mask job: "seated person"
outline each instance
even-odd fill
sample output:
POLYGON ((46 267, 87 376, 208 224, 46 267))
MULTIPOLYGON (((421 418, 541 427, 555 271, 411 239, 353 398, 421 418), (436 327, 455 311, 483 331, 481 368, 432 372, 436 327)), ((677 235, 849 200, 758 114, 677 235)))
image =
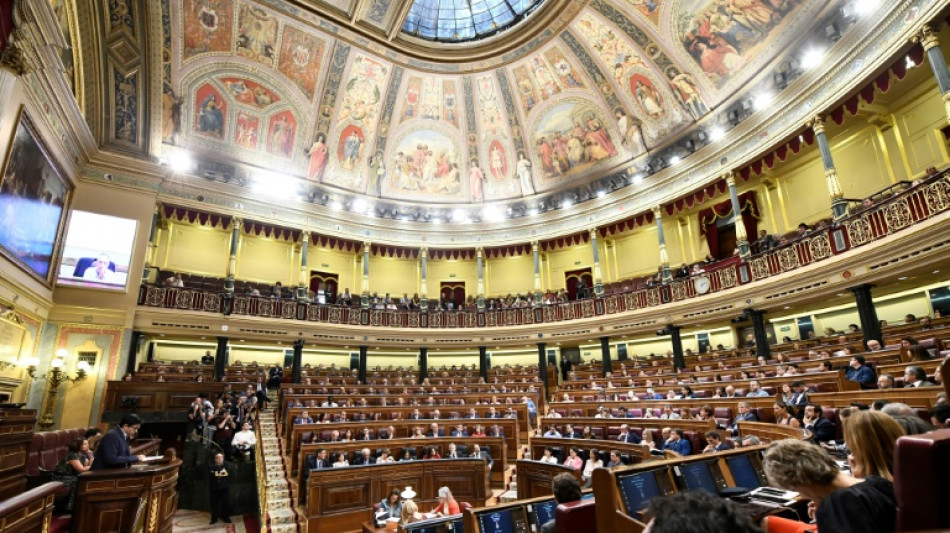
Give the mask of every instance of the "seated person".
POLYGON ((242 425, 242 429, 235 433, 231 443, 237 456, 242 456, 247 459, 251 458, 256 442, 256 436, 254 432, 251 428, 251 423, 246 421, 242 425))
POLYGON ((67 456, 58 464, 53 472, 51 480, 62 482, 69 490, 69 496, 62 509, 68 513, 73 510, 78 482, 79 474, 90 470, 94 457, 89 447, 89 441, 83 437, 69 444, 67 456))
POLYGON ((813 403, 808 403, 805 407, 802 422, 802 427, 810 432, 814 441, 818 443, 828 442, 834 440, 836 427, 834 422, 828 420, 823 417, 823 410, 821 406, 813 403))
MULTIPOLYGON (((552 480, 552 490, 556 503, 561 504, 578 501, 581 499, 582 495, 580 484, 574 475, 570 473, 562 473, 555 476, 552 480)), ((555 520, 553 519, 540 526, 540 533, 553 533, 555 526, 555 520)))
POLYGON ((553 454, 553 450, 549 447, 545 447, 543 452, 543 456, 539 460, 540 462, 552 464, 557 464, 557 458, 553 454))
POLYGON ((684 438, 684 431, 679 428, 673 428, 670 432, 670 436, 663 445, 663 449, 675 452, 677 454, 683 456, 687 456, 692 454, 692 446, 690 442, 684 438))
POLYGON ((486 450, 481 449, 480 444, 473 444, 472 449, 471 457, 484 459, 486 462, 486 468, 490 470, 493 465, 493 458, 492 458, 489 450, 485 449, 486 450))
POLYGON ((458 503, 447 486, 443 486, 438 491, 438 495, 439 505, 431 512, 436 516, 440 517, 443 516, 456 515, 461 513, 460 507, 458 503))
POLYGON ((411 494, 413 498, 415 494, 412 490, 407 490, 402 493, 404 500, 401 511, 400 525, 403 526, 425 519, 424 515, 418 511, 418 505, 410 498, 406 498, 406 493, 411 494))
POLYGON ((377 522, 383 522, 390 518, 400 518, 403 505, 400 495, 400 490, 393 488, 388 496, 381 501, 378 509, 375 515, 377 522))
POLYGON ((856 355, 851 358, 848 369, 846 369, 846 379, 857 382, 861 384, 862 388, 867 388, 871 387, 876 383, 877 377, 873 369, 866 365, 866 359, 861 355, 856 355))
POLYGON ((201 364, 204 365, 213 365, 214 363, 214 356, 211 355, 210 351, 206 351, 204 355, 201 358, 201 364))
POLYGON ((702 524, 702 531, 710 532, 747 533, 761 533, 760 529, 753 524, 747 514, 729 500, 705 491, 680 492, 667 496, 651 499, 645 514, 652 517, 644 531, 652 533, 678 533, 698 531, 697 524, 702 524))
POLYGON ((721 436, 719 432, 715 430, 710 430, 705 433, 705 435, 708 445, 704 448, 702 453, 713 453, 733 449, 733 446, 729 443, 721 440, 721 436))

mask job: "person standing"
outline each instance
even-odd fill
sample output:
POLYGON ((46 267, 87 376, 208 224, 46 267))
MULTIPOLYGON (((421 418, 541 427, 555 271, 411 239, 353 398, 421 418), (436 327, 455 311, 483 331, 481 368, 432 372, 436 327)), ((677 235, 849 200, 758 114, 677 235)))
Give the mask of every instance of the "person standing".
POLYGON ((118 426, 111 429, 101 440, 96 450, 91 468, 93 470, 124 467, 131 463, 145 461, 146 455, 131 455, 129 440, 134 438, 142 423, 140 416, 133 414, 127 414, 122 417, 118 426))
POLYGON ((225 523, 231 523, 230 516, 229 490, 231 481, 235 474, 235 470, 232 464, 225 462, 223 453, 217 453, 214 458, 214 463, 210 469, 209 474, 209 497, 211 508, 211 517, 210 524, 215 524, 220 517, 225 523))

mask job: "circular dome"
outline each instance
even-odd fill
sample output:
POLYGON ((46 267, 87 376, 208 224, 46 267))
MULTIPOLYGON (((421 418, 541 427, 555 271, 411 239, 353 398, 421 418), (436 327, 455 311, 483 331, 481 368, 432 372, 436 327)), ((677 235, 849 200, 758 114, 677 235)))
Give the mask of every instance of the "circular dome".
POLYGON ((407 17, 402 27, 402 31, 413 36, 432 41, 451 43, 471 41, 484 38, 518 24, 545 0, 414 0, 407 17))

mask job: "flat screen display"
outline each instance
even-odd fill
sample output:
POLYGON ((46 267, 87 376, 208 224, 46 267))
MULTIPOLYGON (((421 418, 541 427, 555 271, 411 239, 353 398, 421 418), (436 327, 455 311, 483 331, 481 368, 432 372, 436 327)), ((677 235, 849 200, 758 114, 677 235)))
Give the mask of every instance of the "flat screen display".
POLYGON ((702 490, 716 494, 719 492, 716 484, 710 472, 708 464, 703 462, 681 464, 680 466, 688 490, 702 490))
POLYGON ((483 512, 478 515, 480 530, 484 533, 516 533, 514 517, 512 509, 506 509, 494 512, 483 512))
POLYGON ((748 455, 737 455, 726 458, 726 461, 729 467, 736 486, 748 489, 755 489, 761 486, 760 480, 752 462, 748 455))
POLYGON ((557 502, 552 499, 533 504, 533 511, 536 527, 537 525, 538 531, 547 522, 554 519, 557 506, 557 502))
POLYGON ((71 215, 67 231, 62 261, 58 272, 57 283, 63 285, 118 290, 124 290, 128 282, 132 251, 136 235, 137 221, 130 219, 121 218, 76 210, 71 215))
POLYGON ((448 533, 464 533, 463 518, 459 517, 448 522, 446 529, 448 533))
POLYGON ((639 472, 621 477, 619 481, 622 496, 629 515, 633 515, 643 510, 647 505, 650 499, 662 495, 653 470, 647 472, 639 472))

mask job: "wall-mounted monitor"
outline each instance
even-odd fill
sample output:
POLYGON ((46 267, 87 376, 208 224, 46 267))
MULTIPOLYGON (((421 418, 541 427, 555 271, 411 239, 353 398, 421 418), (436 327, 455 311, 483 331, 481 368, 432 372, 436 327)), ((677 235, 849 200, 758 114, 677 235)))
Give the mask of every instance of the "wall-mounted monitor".
POLYGON ((125 291, 129 278, 132 252, 138 224, 135 220, 76 210, 70 216, 62 258, 57 278, 57 284, 63 285, 125 291))
MULTIPOLYGON (((657 471, 652 470, 648 471, 641 471, 617 477, 620 490, 628 515, 635 516, 641 511, 646 508, 650 500, 663 494, 656 478, 657 471)), ((665 474, 665 470, 662 470, 661 473, 665 474)))
POLYGON ((483 511, 477 514, 477 521, 481 533, 528 533, 529 526, 524 507, 520 506, 504 508, 496 511, 490 510, 483 511))
POLYGON ((741 454, 726 457, 726 461, 736 485, 736 486, 752 490, 765 485, 764 480, 764 474, 753 461, 752 457, 748 454, 741 454))

